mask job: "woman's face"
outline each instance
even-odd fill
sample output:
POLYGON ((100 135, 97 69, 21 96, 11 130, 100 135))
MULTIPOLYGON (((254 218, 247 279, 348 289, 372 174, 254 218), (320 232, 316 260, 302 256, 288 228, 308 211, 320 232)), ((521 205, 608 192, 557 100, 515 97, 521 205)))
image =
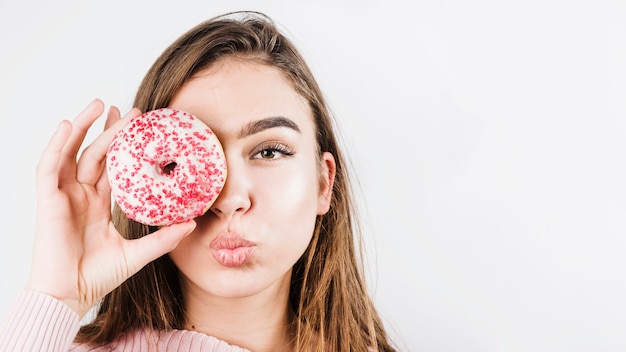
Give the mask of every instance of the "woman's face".
POLYGON ((221 141, 227 161, 227 179, 221 194, 207 213, 196 219, 197 226, 193 233, 182 241, 170 256, 181 272, 186 289, 221 297, 245 297, 259 293, 271 287, 289 287, 291 268, 307 247, 312 237, 316 216, 327 212, 330 202, 335 166, 333 157, 328 152, 318 156, 312 115, 307 103, 293 88, 279 69, 252 62, 232 59, 224 60, 192 77, 182 88, 171 102, 170 107, 191 113, 206 123, 221 141))

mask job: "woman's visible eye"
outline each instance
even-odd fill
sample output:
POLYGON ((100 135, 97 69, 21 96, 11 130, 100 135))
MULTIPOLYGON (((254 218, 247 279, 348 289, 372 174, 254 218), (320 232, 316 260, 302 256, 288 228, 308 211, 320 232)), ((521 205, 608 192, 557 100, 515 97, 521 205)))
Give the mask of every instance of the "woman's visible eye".
POLYGON ((295 154, 290 148, 285 145, 281 143, 275 142, 269 142, 261 145, 255 149, 255 152, 253 152, 252 159, 256 159, 273 160, 281 158, 287 156, 291 156, 295 154))

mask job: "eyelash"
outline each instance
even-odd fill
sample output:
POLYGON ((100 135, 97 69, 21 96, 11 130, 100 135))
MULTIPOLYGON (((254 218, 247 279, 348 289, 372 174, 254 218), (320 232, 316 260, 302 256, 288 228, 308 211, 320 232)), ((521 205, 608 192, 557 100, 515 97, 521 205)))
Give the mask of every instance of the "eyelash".
POLYGON ((283 144, 278 142, 267 142, 258 147, 252 155, 252 159, 256 159, 271 160, 278 159, 274 153, 274 157, 268 158, 263 158, 262 153, 266 152, 279 153, 287 157, 292 156, 295 154, 290 148, 283 144))

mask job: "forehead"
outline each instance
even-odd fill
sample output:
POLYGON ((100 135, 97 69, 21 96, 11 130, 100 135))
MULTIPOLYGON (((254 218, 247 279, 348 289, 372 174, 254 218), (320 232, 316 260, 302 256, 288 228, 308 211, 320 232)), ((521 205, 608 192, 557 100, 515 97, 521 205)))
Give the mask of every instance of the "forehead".
POLYGON ((269 117, 281 116, 292 120, 303 130, 313 130, 313 123, 312 114, 307 102, 293 87, 282 71, 277 68, 252 61, 228 59, 219 62, 199 72, 183 85, 172 101, 170 107, 186 111, 197 116, 216 132, 232 132, 253 121, 269 117))

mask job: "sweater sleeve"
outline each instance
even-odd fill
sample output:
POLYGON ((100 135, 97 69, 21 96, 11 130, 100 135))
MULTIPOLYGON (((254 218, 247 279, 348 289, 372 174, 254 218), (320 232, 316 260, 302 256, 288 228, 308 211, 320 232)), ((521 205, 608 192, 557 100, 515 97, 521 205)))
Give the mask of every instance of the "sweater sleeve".
POLYGON ((80 327, 80 321, 78 315, 65 304, 50 296, 36 291, 22 290, 19 294, 0 327, 0 351, 13 352, 49 351, 54 352, 67 352, 80 327))

